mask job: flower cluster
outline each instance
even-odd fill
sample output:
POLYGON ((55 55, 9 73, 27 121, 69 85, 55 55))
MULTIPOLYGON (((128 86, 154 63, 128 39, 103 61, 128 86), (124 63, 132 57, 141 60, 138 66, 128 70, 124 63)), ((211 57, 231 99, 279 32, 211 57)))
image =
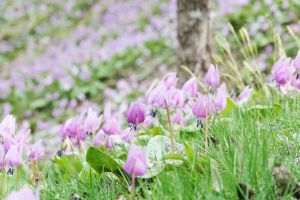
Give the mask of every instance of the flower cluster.
POLYGON ((25 127, 21 127, 18 131, 16 125, 16 119, 11 115, 7 115, 0 124, 0 136, 3 142, 0 148, 0 154, 1 158, 0 163, 1 170, 6 169, 7 173, 13 174, 14 169, 19 167, 24 161, 23 158, 25 154, 28 161, 39 161, 43 159, 45 155, 45 151, 44 146, 40 140, 33 144, 30 144, 30 130, 25 127))
POLYGON ((278 85, 279 86, 286 86, 292 88, 300 89, 300 78, 299 74, 300 68, 300 52, 298 52, 297 56, 293 59, 289 57, 282 57, 273 65, 272 70, 272 75, 275 81, 278 85))

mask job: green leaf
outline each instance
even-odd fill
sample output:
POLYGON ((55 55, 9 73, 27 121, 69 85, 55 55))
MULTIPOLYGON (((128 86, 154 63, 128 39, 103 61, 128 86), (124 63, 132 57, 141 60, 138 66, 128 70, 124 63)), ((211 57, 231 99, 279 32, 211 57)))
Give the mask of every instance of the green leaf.
POLYGON ((30 109, 36 109, 41 108, 46 106, 48 102, 44 99, 38 99, 34 101, 30 104, 29 108, 30 106, 30 109))
POLYGON ((178 154, 167 154, 169 155, 165 155, 164 158, 166 160, 174 160, 185 161, 185 159, 182 155, 178 154))
POLYGON ((185 152, 189 161, 192 162, 193 162, 194 156, 195 154, 192 146, 186 143, 184 144, 185 146, 185 152))
POLYGON ((61 157, 55 156, 54 161, 60 168, 62 170, 67 173, 71 176, 75 176, 81 171, 82 167, 82 163, 79 155, 62 155, 61 157))
POLYGON ((247 109, 246 112, 254 112, 255 114, 259 114, 265 117, 268 113, 276 113, 280 112, 281 108, 279 105, 256 105, 254 106, 253 106, 247 109))
POLYGON ((223 186, 220 175, 218 169, 217 162, 215 160, 211 159, 210 164, 211 162, 211 173, 212 177, 213 187, 216 192, 221 192, 223 188, 223 186))
POLYGON ((103 150, 98 149, 94 147, 90 147, 87 152, 86 156, 86 160, 90 165, 93 169, 95 169, 98 173, 107 172, 118 172, 123 169, 122 168, 118 162, 109 155, 103 150))
POLYGON ((229 97, 227 99, 227 103, 226 107, 220 114, 220 116, 226 116, 230 114, 235 110, 239 108, 238 107, 234 101, 229 97))

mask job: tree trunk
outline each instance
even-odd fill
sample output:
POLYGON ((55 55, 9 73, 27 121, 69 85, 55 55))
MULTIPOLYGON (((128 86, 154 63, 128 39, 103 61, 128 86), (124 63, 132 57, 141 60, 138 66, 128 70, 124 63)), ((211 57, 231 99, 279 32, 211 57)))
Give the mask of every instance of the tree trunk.
MULTIPOLYGON (((210 63, 211 55, 211 30, 210 9, 209 2, 212 0, 177 0, 177 23, 178 21, 177 35, 180 47, 180 56, 181 64, 186 66, 190 68, 195 74, 197 76, 201 74, 201 72, 206 71, 210 63)), ((181 78, 185 79, 189 76, 184 70, 180 70, 180 74, 181 78)))

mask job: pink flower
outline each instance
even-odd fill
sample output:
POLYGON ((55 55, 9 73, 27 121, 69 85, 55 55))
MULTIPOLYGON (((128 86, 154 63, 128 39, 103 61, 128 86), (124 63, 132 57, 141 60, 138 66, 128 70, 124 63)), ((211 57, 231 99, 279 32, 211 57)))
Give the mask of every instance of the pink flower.
POLYGON ((103 143, 104 140, 106 135, 105 134, 102 129, 98 132, 98 134, 94 137, 93 142, 93 144, 95 147, 99 147, 102 141, 103 143))
POLYGON ((114 142, 111 137, 110 135, 105 134, 103 130, 100 130, 96 136, 94 137, 93 141, 93 145, 96 147, 103 146, 109 149, 113 147, 114 143, 114 142))
POLYGON ((102 116, 100 117, 97 116, 97 113, 90 108, 89 107, 87 114, 87 115, 83 123, 83 127, 86 132, 91 133, 95 133, 99 128, 102 120, 102 116))
POLYGON ((211 64, 205 77, 205 83, 209 86, 213 88, 219 87, 218 86, 220 83, 220 79, 218 70, 217 66, 216 66, 212 64, 211 64))
POLYGON ((131 145, 127 158, 127 159, 124 165, 124 169, 129 175, 134 176, 142 176, 146 173, 147 169, 147 165, 146 156, 142 148, 134 145, 131 145))
POLYGON ((179 125, 183 125, 185 124, 184 121, 185 121, 183 117, 183 114, 181 110, 177 110, 173 116, 172 118, 172 122, 179 125))
POLYGON ((164 108, 165 106, 164 100, 165 101, 169 102, 168 91, 165 85, 161 83, 160 84, 155 87, 155 86, 150 87, 150 89, 146 92, 145 101, 150 104, 164 108))
POLYGON ((20 199, 29 200, 39 200, 39 198, 38 191, 35 196, 31 189, 27 186, 23 186, 21 190, 17 191, 14 191, 9 194, 6 198, 6 200, 22 200, 20 199))
POLYGON ((223 111, 221 110, 225 109, 227 102, 227 90, 226 85, 224 82, 217 90, 217 92, 215 98, 215 102, 214 100, 216 110, 219 111, 223 111))
POLYGON ((292 79, 293 75, 294 71, 295 73, 295 69, 292 65, 292 61, 291 58, 286 58, 282 57, 274 64, 272 70, 272 74, 276 82, 280 85, 284 85, 292 79))
POLYGON ((213 110, 213 103, 210 97, 208 96, 200 95, 197 100, 193 103, 192 102, 191 108, 194 115, 198 118, 207 118, 213 110))
POLYGON ((185 105, 185 96, 184 92, 179 89, 175 89, 175 88, 169 91, 170 93, 170 101, 171 105, 176 107, 176 106, 181 108, 182 107, 185 105))
POLYGON ((17 166, 16 167, 20 166, 20 165, 22 161, 22 155, 23 149, 21 148, 19 149, 16 145, 12 145, 8 151, 5 157, 5 164, 9 165, 11 167, 17 166))
POLYGON ((252 92, 252 88, 250 86, 246 86, 242 92, 240 94, 237 99, 238 102, 242 102, 247 101, 250 97, 252 92))
POLYGON ((187 82, 186 81, 182 88, 182 91, 187 95, 193 97, 197 96, 198 88, 198 84, 196 79, 194 78, 189 79, 187 82))
POLYGON ((14 117, 11 115, 6 115, 0 124, 0 135, 4 136, 2 137, 9 136, 7 135, 13 136, 16 130, 16 121, 15 117, 14 117))
POLYGON ((10 135, 6 135, 8 136, 4 137, 3 146, 4 153, 6 154, 14 142, 13 137, 10 135))
POLYGON ((291 83, 292 86, 299 90, 300 90, 300 78, 295 77, 295 79, 294 77, 291 83))
POLYGON ((110 135, 116 135, 120 133, 120 125, 121 127, 120 123, 117 119, 113 118, 111 118, 111 119, 105 122, 102 128, 102 130, 103 130, 105 134, 110 135))
POLYGON ((3 161, 3 159, 5 155, 4 150, 3 152, 2 148, 0 148, 0 170, 2 170, 2 169, 5 165, 5 161, 3 161))
POLYGON ((168 89, 172 88, 176 86, 178 80, 177 76, 175 72, 171 72, 169 73, 163 77, 163 82, 167 89, 168 89))
POLYGON ((45 149, 44 145, 43 145, 41 140, 39 140, 39 141, 32 145, 28 147, 27 152, 27 157, 31 160, 38 161, 44 159, 45 153, 45 149))
POLYGON ((125 142, 130 143, 134 136, 133 132, 129 129, 131 128, 128 128, 123 131, 122 132, 120 136, 123 142, 125 142))
POLYGON ((297 56, 295 58, 293 65, 295 69, 296 69, 299 74, 300 70, 300 51, 299 49, 297 56))
POLYGON ((145 118, 146 118, 146 114, 144 108, 141 103, 137 102, 134 102, 133 104, 132 102, 129 108, 126 113, 127 120, 129 124, 133 124, 136 125, 144 122, 145 118))
POLYGON ((62 136, 71 138, 75 145, 79 145, 80 143, 80 141, 84 141, 85 140, 87 136, 87 132, 85 131, 83 127, 82 120, 83 116, 77 116, 67 120, 62 129, 62 136))
POLYGON ((16 133, 16 134, 14 138, 14 141, 15 143, 19 148, 22 147, 26 146, 29 142, 30 138, 30 129, 24 128, 20 130, 16 133))

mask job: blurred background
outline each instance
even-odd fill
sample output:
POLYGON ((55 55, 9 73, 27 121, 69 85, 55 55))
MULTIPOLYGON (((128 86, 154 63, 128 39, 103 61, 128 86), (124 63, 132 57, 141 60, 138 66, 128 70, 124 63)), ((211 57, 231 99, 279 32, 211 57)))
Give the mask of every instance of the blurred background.
POLYGON ((113 111, 118 104, 117 112, 122 113, 127 107, 127 103, 143 94, 154 78, 159 78, 169 71, 176 71, 183 81, 190 75, 180 65, 184 65, 200 77, 210 63, 218 64, 227 76, 222 78, 236 89, 232 92, 237 92, 246 85, 255 82, 255 78, 248 69, 253 67, 268 73, 273 63, 281 54, 296 55, 299 47, 300 15, 300 0, 153 0, 149 1, 139 0, 34 0, 1 0, 0 5, 0 107, 2 116, 10 112, 25 121, 24 126, 28 126, 40 137, 53 137, 60 131, 60 125, 66 118, 89 107, 101 112, 102 108, 110 106, 113 111), (233 67, 238 69, 241 80, 231 80, 235 72, 233 67))

